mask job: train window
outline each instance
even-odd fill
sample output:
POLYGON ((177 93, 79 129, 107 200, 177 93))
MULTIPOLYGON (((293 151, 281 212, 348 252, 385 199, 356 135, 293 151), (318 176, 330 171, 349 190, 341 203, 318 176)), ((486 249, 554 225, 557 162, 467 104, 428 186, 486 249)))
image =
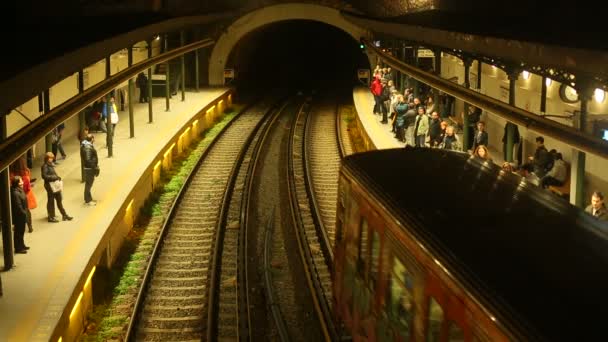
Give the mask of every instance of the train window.
POLYGON ((375 289, 376 283, 378 276, 379 265, 380 245, 380 240, 379 235, 377 231, 373 230, 372 238, 371 261, 369 284, 371 289, 375 289))
POLYGON ((361 218, 359 229, 360 229, 359 234, 359 246, 358 263, 357 262, 359 272, 365 279, 365 274, 367 270, 368 256, 368 224, 366 218, 361 218))
POLYGON ((349 203, 350 207, 346 221, 346 226, 345 226, 347 241, 346 240, 347 249, 346 253, 349 259, 351 259, 354 264, 358 258, 358 239, 360 238, 360 234, 358 224, 360 224, 359 210, 359 206, 357 201, 355 197, 350 197, 349 203))
POLYGON ((413 280, 411 274, 401 261, 396 256, 393 260, 393 265, 390 277, 389 288, 387 292, 388 314, 390 322, 396 329, 403 340, 409 340, 411 332, 411 325, 413 321, 413 298, 412 294, 413 286, 413 280))
POLYGON ((430 297, 428 315, 427 341, 427 342, 431 342, 440 341, 441 327, 444 317, 443 309, 442 308, 433 297, 430 297))
POLYGON ((465 340, 463 330, 454 322, 450 322, 449 326, 448 337, 448 342, 464 342, 465 340))

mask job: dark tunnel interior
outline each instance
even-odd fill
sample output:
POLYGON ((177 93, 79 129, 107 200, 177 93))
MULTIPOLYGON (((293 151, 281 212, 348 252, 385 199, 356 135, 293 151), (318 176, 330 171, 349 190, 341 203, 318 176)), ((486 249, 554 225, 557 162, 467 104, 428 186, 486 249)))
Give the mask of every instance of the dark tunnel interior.
POLYGON ((320 89, 328 87, 351 87, 357 80, 357 68, 370 68, 367 56, 360 48, 359 43, 347 33, 335 27, 319 22, 303 20, 296 21, 287 21, 269 25, 247 35, 235 46, 228 60, 227 67, 234 67, 237 73, 236 86, 242 89, 286 88, 291 89, 320 89))

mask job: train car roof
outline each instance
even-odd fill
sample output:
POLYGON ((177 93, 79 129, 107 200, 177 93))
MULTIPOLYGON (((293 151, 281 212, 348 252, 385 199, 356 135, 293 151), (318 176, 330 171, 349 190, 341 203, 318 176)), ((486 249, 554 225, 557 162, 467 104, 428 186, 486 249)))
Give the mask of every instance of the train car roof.
POLYGON ((506 173, 493 163, 483 162, 464 153, 435 149, 408 148, 376 151, 349 156, 344 159, 343 167, 361 180, 361 185, 381 200, 405 224, 412 227, 414 235, 423 241, 431 250, 440 251, 437 257, 459 281, 470 284, 483 302, 498 310, 497 318, 514 322, 534 339, 559 340, 608 340, 605 321, 608 316, 608 226, 546 190, 529 183, 516 174, 506 173))

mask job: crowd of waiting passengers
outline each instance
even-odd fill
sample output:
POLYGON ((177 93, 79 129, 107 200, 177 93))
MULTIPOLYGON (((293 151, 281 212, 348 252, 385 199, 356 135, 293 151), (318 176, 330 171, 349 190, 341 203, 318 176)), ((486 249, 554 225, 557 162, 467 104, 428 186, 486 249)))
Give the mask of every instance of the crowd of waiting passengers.
MULTIPOLYGON (((378 65, 374 71, 370 89, 374 97, 374 103, 373 114, 382 116, 381 123, 391 125, 395 138, 409 146, 435 148, 462 151, 463 145, 456 134, 456 125, 450 123, 448 118, 440 118, 439 111, 436 107, 432 95, 425 96, 423 101, 414 95, 413 88, 405 88, 403 95, 395 86, 391 68, 382 68, 378 65)), ((562 186, 566 183, 568 176, 568 166, 559 152, 554 149, 549 151, 545 146, 543 137, 539 136, 535 138, 536 148, 535 153, 520 167, 512 163, 506 162, 501 166, 503 170, 517 173, 533 184, 547 189, 551 186, 562 186)), ((492 162, 488 147, 488 134, 485 130, 485 124, 481 119, 481 110, 470 105, 468 115, 470 131, 474 133, 469 135, 468 146, 472 146, 472 155, 484 161, 492 162)), ((591 197, 591 204, 586 208, 586 212, 603 221, 608 221, 608 212, 603 202, 604 198, 602 192, 595 191, 591 197)), ((519 142, 519 135, 517 130, 515 140, 519 142)), ((503 144, 507 140, 503 136, 503 144)))

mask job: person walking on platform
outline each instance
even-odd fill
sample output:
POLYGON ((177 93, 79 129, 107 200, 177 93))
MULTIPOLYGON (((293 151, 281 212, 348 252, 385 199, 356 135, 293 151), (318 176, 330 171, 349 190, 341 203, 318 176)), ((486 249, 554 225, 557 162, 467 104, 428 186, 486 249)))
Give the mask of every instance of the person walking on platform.
POLYGON ((25 246, 24 239, 25 227, 29 211, 27 203, 27 199, 23 189, 24 182, 20 176, 15 176, 11 183, 11 211, 14 228, 14 243, 15 253, 26 254, 29 247, 25 246))
POLYGON ((118 115, 117 106, 116 108, 115 100, 114 96, 112 96, 110 102, 111 100, 109 107, 107 103, 107 101, 103 103, 102 120, 105 124, 107 117, 108 113, 110 115, 110 119, 112 126, 112 136, 114 136, 116 124, 117 124, 119 120, 118 115), (109 108, 110 108, 108 112, 108 106, 109 108))
POLYGON ((9 175, 11 182, 14 178, 18 176, 22 178, 23 184, 23 190, 26 196, 28 207, 27 218, 27 222, 28 230, 31 234, 33 232, 33 228, 32 223, 31 214, 30 210, 37 208, 37 203, 35 195, 33 191, 32 191, 31 172, 27 166, 25 158, 22 157, 9 166, 9 175))
MULTIPOLYGON (((56 157, 59 152, 64 160, 67 156, 67 155, 64 150, 61 142, 63 130, 65 129, 65 125, 66 124, 62 123, 53 130, 52 135, 52 152, 56 157)), ((57 163, 57 160, 53 161, 57 163)))
POLYGON ((93 201, 91 193, 91 190, 95 177, 99 175, 98 156, 93 144, 94 140, 94 136, 91 134, 87 134, 85 138, 81 143, 80 152, 84 169, 85 186, 84 191, 84 197, 85 205, 92 206, 96 205, 96 201, 93 201))
POLYGON ((69 216, 65 210, 62 203, 62 190, 63 186, 60 178, 56 172, 53 164, 54 154, 48 151, 45 155, 45 160, 41 168, 41 174, 44 181, 44 186, 47 193, 47 204, 48 222, 59 222, 55 215, 55 201, 57 202, 57 206, 62 215, 64 221, 73 219, 73 217, 69 216))
POLYGON ((591 204, 584 211, 601 221, 608 221, 608 212, 604 203, 604 196, 601 192, 597 191, 592 194, 591 199, 591 204))
POLYGON ((143 72, 140 72, 137 77, 136 80, 136 84, 140 91, 139 103, 143 103, 148 102, 148 79, 143 72))

